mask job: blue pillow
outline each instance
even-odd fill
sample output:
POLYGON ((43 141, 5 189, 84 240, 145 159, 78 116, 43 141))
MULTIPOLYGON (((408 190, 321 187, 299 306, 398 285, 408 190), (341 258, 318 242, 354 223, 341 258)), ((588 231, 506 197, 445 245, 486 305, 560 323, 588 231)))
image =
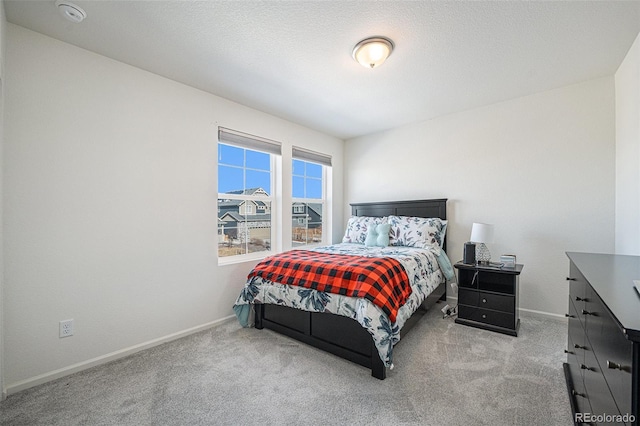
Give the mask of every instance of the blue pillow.
POLYGON ((378 246, 381 247, 387 247, 389 244, 389 240, 390 224, 378 224, 376 227, 372 226, 368 228, 367 235, 365 241, 365 246, 370 247, 378 246))

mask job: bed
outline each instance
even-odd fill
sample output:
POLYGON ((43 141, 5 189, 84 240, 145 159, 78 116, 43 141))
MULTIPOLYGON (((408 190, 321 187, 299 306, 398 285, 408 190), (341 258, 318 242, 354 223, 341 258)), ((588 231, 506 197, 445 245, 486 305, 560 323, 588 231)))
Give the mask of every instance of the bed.
MULTIPOLYGON (((393 346, 415 325, 428 309, 441 300, 446 300, 446 275, 451 274, 450 263, 446 257, 446 199, 351 204, 352 214, 349 224, 355 223, 360 219, 369 221, 373 218, 404 218, 437 218, 444 226, 441 240, 431 249, 404 247, 373 247, 370 261, 381 261, 382 256, 390 262, 396 262, 402 265, 406 273, 405 278, 411 277, 411 295, 402 305, 391 309, 375 305, 373 299, 365 300, 349 297, 343 292, 341 297, 321 291, 291 285, 291 276, 288 282, 284 275, 259 275, 262 263, 256 265, 234 307, 240 321, 245 326, 255 325, 256 329, 268 328, 371 369, 373 377, 384 380, 388 366, 393 369, 392 356, 393 346), (242 320, 240 313, 250 307, 254 307, 254 319, 242 320), (289 296, 289 292, 298 297, 298 303, 289 296)), ((313 252, 295 250, 274 256, 313 257, 314 253, 320 256, 335 257, 342 254, 360 256, 365 251, 364 244, 348 244, 352 241, 343 240, 344 244, 315 248, 313 252)), ((279 263, 288 263, 286 258, 279 263)))

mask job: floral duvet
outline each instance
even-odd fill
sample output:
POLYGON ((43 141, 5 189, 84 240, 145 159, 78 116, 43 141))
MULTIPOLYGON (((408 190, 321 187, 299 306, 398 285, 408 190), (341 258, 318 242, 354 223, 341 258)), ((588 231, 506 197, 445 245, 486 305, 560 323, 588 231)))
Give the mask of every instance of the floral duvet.
POLYGON ((254 276, 249 279, 236 301, 234 310, 242 326, 246 327, 254 325, 249 321, 251 304, 258 303, 276 304, 314 312, 326 312, 345 316, 356 320, 371 334, 381 359, 387 367, 392 366, 392 356, 393 346, 400 340, 400 330, 408 318, 414 313, 429 294, 441 283, 445 281, 445 273, 449 277, 450 263, 443 251, 436 249, 427 249, 399 246, 377 247, 367 247, 361 244, 343 243, 316 248, 311 250, 324 253, 343 254, 370 257, 390 257, 396 259, 404 268, 409 278, 412 293, 398 311, 395 323, 391 322, 386 314, 377 306, 366 299, 357 298, 290 285, 285 285, 254 276))

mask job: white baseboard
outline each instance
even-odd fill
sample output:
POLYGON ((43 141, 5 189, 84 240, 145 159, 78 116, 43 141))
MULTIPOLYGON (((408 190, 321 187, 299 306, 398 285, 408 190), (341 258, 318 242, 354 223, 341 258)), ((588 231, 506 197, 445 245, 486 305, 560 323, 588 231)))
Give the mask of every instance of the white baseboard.
MULTIPOLYGON (((536 316, 540 317, 540 316, 553 319, 558 320, 566 321, 567 320, 564 314, 558 314, 535 310, 523 308, 519 308, 519 314, 522 316, 530 316, 534 317, 536 316)), ((453 296, 447 296, 447 302, 457 304, 457 297, 453 296)))
POLYGON ((7 386, 3 391, 3 400, 7 396, 35 386, 81 371, 119 359, 153 347, 217 326, 231 319, 235 318, 235 314, 227 317, 162 337, 155 339, 101 356, 36 376, 30 378, 7 386))
POLYGON ((563 314, 558 314, 535 310, 530 309, 520 308, 519 311, 520 315, 524 314, 524 316, 531 316, 535 317, 536 316, 540 317, 540 316, 557 320, 563 321, 567 322, 567 318, 563 314))

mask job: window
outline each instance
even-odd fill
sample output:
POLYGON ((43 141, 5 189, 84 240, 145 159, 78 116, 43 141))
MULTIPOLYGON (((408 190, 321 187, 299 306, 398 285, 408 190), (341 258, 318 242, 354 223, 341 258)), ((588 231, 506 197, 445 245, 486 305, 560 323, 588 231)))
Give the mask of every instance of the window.
POLYGON ((320 243, 324 241, 323 228, 326 229, 325 213, 326 207, 326 169, 331 166, 331 158, 322 154, 315 153, 293 147, 292 180, 292 247, 297 247, 309 244, 320 243))
POLYGON ((275 142, 227 129, 219 128, 218 159, 218 253, 219 259, 241 256, 246 257, 254 253, 270 252, 275 228, 271 213, 275 198, 273 189, 275 156, 280 154, 280 145, 275 142))

